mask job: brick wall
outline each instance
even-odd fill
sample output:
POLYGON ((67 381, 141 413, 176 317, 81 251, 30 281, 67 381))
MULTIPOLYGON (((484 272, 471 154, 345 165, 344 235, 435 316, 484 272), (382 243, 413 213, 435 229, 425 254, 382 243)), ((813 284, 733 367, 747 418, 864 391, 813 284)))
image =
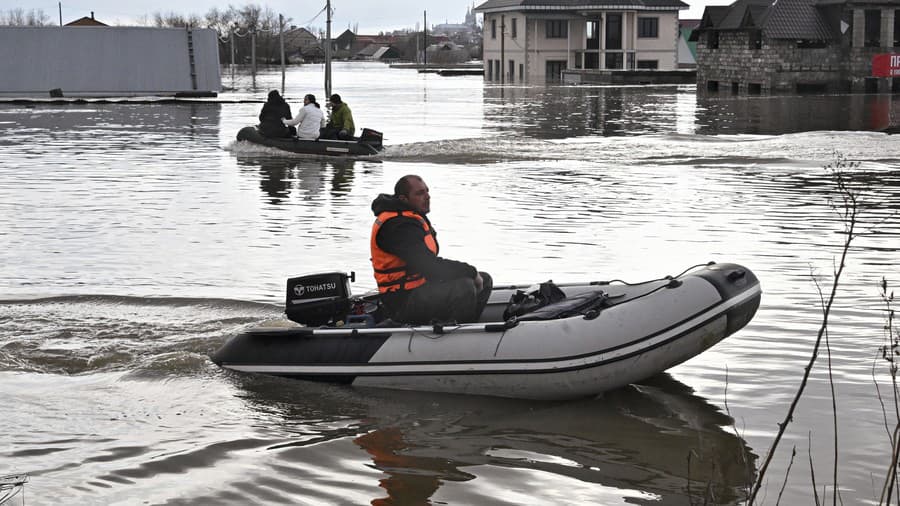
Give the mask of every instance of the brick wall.
POLYGON ((846 51, 838 45, 821 48, 798 48, 794 40, 763 39, 761 49, 750 49, 750 32, 720 32, 718 49, 708 49, 706 33, 697 43, 698 67, 698 85, 705 87, 707 81, 718 81, 721 86, 730 87, 732 83, 737 82, 741 92, 745 92, 748 83, 759 84, 762 93, 794 92, 797 83, 826 83, 830 90, 838 91, 845 85, 847 78, 846 51))
POLYGON ((697 44, 697 81, 699 90, 705 90, 709 81, 718 81, 720 90, 730 90, 735 82, 739 93, 747 93, 748 84, 757 85, 761 93, 791 93, 797 90, 797 84, 823 84, 826 92, 869 91, 876 90, 880 92, 890 91, 892 86, 891 78, 872 79, 871 74, 872 57, 877 53, 897 52, 898 48, 890 47, 893 41, 895 8, 882 8, 881 27, 882 48, 863 47, 865 24, 864 9, 856 6, 850 14, 854 28, 847 31, 841 38, 824 48, 798 48, 795 40, 763 39, 761 49, 750 49, 750 32, 723 31, 719 33, 718 49, 708 49, 708 33, 701 34, 697 44))

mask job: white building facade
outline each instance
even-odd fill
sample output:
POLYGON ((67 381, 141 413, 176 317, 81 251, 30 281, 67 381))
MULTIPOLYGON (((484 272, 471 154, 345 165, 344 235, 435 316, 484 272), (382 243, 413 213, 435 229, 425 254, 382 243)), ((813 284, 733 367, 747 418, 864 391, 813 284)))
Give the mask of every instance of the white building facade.
POLYGON ((680 0, 489 0, 474 9, 484 15, 483 35, 484 75, 487 80, 510 83, 521 82, 537 83, 558 80, 564 69, 601 69, 624 70, 645 69, 674 70, 678 68, 679 11, 689 6, 680 0))

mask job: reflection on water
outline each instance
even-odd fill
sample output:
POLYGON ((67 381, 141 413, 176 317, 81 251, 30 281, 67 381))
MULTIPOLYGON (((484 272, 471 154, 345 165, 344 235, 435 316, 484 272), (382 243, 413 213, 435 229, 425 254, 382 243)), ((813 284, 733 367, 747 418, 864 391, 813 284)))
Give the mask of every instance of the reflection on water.
POLYGON ((222 104, 210 102, 206 103, 159 104, 151 103, 106 103, 74 102, 45 104, 0 106, 0 128, 4 133, 0 143, 28 149, 47 147, 46 143, 66 142, 66 144, 85 142, 97 148, 103 148, 97 155, 106 156, 113 150, 140 145, 153 145, 159 143, 179 143, 188 141, 209 141, 217 136, 222 104), (4 123, 14 127, 3 129, 4 123))
MULTIPOLYGON (((293 454, 286 460, 301 462, 309 457, 301 450, 352 436, 352 443, 367 454, 373 468, 383 473, 376 478, 384 496, 371 499, 371 504, 424 504, 430 501, 453 504, 590 502, 595 504, 634 503, 647 504, 738 503, 754 478, 755 457, 733 430, 733 420, 666 374, 644 384, 609 393, 603 398, 569 403, 540 403, 511 400, 364 389, 349 390, 333 386, 239 375, 235 376, 243 401, 253 405, 252 412, 267 411, 277 418, 268 421, 298 435, 274 447, 293 454), (486 472, 498 482, 489 485, 474 479, 486 472), (321 411, 323 396, 334 409, 321 411), (547 488, 546 477, 555 476, 556 485, 547 488), (460 488, 451 484, 471 482, 460 488), (522 482, 506 482, 530 476, 522 482), (559 479, 568 483, 560 488, 559 479)), ((372 493, 371 488, 358 484, 360 493, 372 493)))
POLYGON ((880 131, 900 127, 900 95, 841 95, 733 97, 701 94, 697 99, 697 133, 706 135, 715 134, 780 134, 816 130, 843 130, 880 131))
POLYGON ((584 87, 548 86, 512 88, 487 87, 484 94, 486 123, 501 131, 510 128, 530 137, 554 139, 590 135, 635 135, 678 131, 680 124, 686 124, 685 117, 693 112, 691 108, 682 107, 682 103, 693 98, 693 87, 584 87))
POLYGON ((900 96, 890 95, 742 96, 697 94, 694 86, 666 86, 582 87, 548 86, 544 87, 486 87, 484 95, 485 105, 485 122, 500 131, 510 129, 530 137, 550 139, 592 135, 612 136, 668 133, 672 132, 708 135, 739 134, 780 134, 824 130, 846 130, 877 131, 900 128, 900 96))
POLYGON ((350 192, 354 179, 354 167, 358 161, 348 158, 322 159, 316 158, 306 159, 272 156, 238 156, 238 166, 244 168, 258 167, 259 172, 260 188, 264 194, 268 196, 268 204, 279 205, 290 199, 293 192, 299 195, 313 195, 323 190, 323 184, 327 179, 331 197, 338 198, 345 196, 350 192))

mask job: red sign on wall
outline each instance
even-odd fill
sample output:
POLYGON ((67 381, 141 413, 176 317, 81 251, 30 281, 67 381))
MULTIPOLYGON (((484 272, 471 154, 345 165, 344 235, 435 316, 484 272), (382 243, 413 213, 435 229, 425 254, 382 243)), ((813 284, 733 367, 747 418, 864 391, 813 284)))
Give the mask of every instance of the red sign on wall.
POLYGON ((900 54, 895 54, 888 53, 886 54, 877 54, 873 56, 872 63, 872 77, 900 77, 900 54))

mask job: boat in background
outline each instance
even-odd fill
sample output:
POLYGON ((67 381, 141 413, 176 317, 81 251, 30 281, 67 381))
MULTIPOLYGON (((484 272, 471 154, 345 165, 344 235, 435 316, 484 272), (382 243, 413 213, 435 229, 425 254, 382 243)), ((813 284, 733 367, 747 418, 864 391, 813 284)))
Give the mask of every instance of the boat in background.
POLYGON ((248 126, 243 128, 238 132, 236 137, 238 141, 244 141, 275 148, 286 151, 303 154, 337 156, 368 156, 380 153, 383 149, 382 141, 383 137, 382 133, 368 128, 364 128, 360 137, 353 140, 321 139, 311 140, 300 139, 296 137, 267 137, 262 135, 256 126, 248 126))
POLYGON ((564 292, 545 304, 536 304, 511 316, 513 308, 522 309, 530 296, 539 301, 545 283, 536 289, 525 286, 494 286, 479 323, 443 322, 425 326, 404 325, 384 319, 377 292, 355 297, 350 294, 351 275, 335 272, 288 279, 286 297, 287 320, 271 321, 232 337, 210 357, 216 364, 231 370, 361 386, 533 399, 557 400, 591 396, 652 377, 693 357, 745 326, 756 313, 762 295, 759 281, 750 270, 735 264, 707 264, 690 269, 681 275, 632 284, 598 281, 553 286, 564 292))
MULTIPOLYGON (((236 137, 238 141, 244 141, 275 148, 294 153, 302 154, 336 156, 368 156, 377 154, 383 150, 383 133, 363 127, 360 137, 351 140, 323 139, 310 140, 293 137, 283 137, 279 138, 267 137, 261 134, 256 126, 248 126, 243 128, 238 132, 236 137)), ((332 12, 330 0, 326 0, 326 23, 324 88, 326 99, 332 95, 331 50, 331 32, 332 12)), ((284 77, 282 73, 282 94, 284 91, 284 77)))

